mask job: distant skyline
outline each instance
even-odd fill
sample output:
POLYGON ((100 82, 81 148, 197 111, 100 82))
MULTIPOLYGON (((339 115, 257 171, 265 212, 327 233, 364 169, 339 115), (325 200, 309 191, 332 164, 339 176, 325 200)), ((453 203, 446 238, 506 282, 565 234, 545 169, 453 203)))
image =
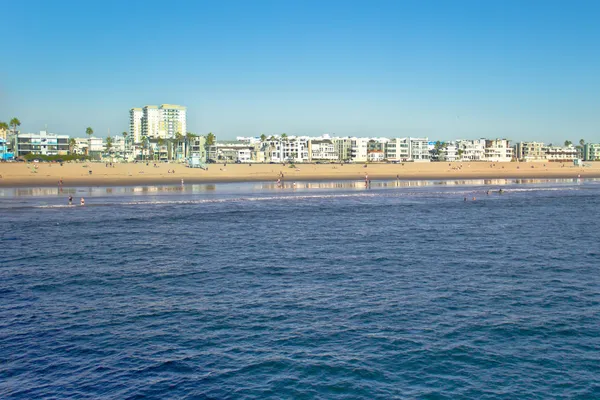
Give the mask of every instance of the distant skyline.
POLYGON ((39 1, 0 2, 5 25, 0 44, 5 53, 0 68, 0 122, 19 117, 24 133, 42 130, 82 137, 89 125, 99 137, 129 130, 129 109, 151 104, 179 104, 187 107, 188 130, 198 134, 214 133, 220 139, 285 133, 295 135, 426 136, 433 140, 490 137, 563 143, 565 139, 600 142, 600 53, 596 50, 600 37, 600 2, 594 1, 348 1, 183 1, 171 3, 152 1, 117 2, 39 1))

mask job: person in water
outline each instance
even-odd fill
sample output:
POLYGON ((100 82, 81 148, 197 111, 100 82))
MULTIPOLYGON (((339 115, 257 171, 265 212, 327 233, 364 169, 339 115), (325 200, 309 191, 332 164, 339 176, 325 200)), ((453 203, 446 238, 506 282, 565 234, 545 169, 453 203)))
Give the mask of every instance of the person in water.
POLYGON ((68 204, 71 205, 72 205, 72 202, 73 198, 71 194, 68 199, 68 204))
POLYGON ((82 197, 80 201, 80 205, 83 206, 85 205, 85 201, 83 197, 82 197))

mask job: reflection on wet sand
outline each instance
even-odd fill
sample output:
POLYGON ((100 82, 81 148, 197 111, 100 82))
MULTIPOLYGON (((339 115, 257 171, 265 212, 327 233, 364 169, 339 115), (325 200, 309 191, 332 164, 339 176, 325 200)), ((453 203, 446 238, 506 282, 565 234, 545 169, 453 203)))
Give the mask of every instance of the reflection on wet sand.
POLYGON ((175 192, 191 194, 198 193, 214 192, 220 190, 227 192, 243 191, 248 189, 276 191, 285 190, 314 190, 325 189, 364 190, 382 188, 404 188, 434 186, 493 186, 539 184, 563 184, 600 182, 600 178, 572 179, 482 179, 460 180, 387 180, 371 181, 367 187, 364 180, 350 181, 283 181, 280 186, 275 182, 251 183, 242 183, 161 185, 101 187, 71 187, 67 188, 57 187, 25 188, 21 187, 15 188, 0 188, 0 197, 28 197, 43 196, 47 197, 71 195, 84 193, 89 196, 140 194, 153 194, 175 192))

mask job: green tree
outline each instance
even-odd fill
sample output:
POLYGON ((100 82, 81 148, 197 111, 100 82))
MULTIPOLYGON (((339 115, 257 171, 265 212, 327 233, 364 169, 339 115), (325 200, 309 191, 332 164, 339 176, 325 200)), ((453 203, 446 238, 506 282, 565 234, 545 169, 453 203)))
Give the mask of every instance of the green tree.
MULTIPOLYGON (((184 152, 185 157, 189 157, 191 154, 191 150, 190 152, 191 146, 191 144, 194 140, 198 136, 191 132, 187 132, 185 138, 185 154, 184 152)), ((213 144, 214 142, 214 137, 213 139, 213 144)))
POLYGON ((74 154, 74 149, 76 145, 76 141, 75 138, 70 138, 68 143, 69 149, 69 151, 71 155, 74 154))
POLYGON ((584 139, 580 139, 579 142, 580 146, 584 147, 583 146, 585 145, 585 141, 584 139))
POLYGON ((565 140, 564 145, 566 147, 568 147, 572 145, 572 142, 568 140, 565 140))
POLYGON ((177 152, 176 151, 177 155, 178 155, 184 152, 183 149, 183 147, 185 139, 184 135, 180 132, 177 132, 175 135, 176 144, 177 152))
POLYGON ((268 137, 264 134, 261 134, 260 139, 261 142, 265 142, 267 138, 268 137))
POLYGON ((148 137, 144 135, 144 136, 141 137, 142 156, 142 160, 145 160, 146 153, 148 146, 148 137))
POLYGON ((21 125, 21 123, 19 119, 15 117, 13 117, 10 121, 9 125, 12 127, 13 133, 14 134, 16 134, 16 128, 21 125))
POLYGON ((91 127, 87 127, 86 130, 86 135, 88 135, 88 142, 87 155, 89 155, 91 150, 91 138, 94 132, 92 128, 91 127))
POLYGON ((212 146, 215 144, 216 140, 216 136, 211 132, 210 131, 206 137, 206 146, 212 146))
POLYGON ((122 134, 124 143, 123 148, 124 153, 128 152, 127 151, 127 139, 128 133, 125 131, 123 131, 122 134))
POLYGON ((107 153, 110 153, 112 149, 113 145, 113 138, 110 136, 109 135, 106 139, 106 149, 107 153))
POLYGON ((283 140, 286 140, 288 137, 289 136, 285 133, 284 132, 281 136, 282 141, 283 140))

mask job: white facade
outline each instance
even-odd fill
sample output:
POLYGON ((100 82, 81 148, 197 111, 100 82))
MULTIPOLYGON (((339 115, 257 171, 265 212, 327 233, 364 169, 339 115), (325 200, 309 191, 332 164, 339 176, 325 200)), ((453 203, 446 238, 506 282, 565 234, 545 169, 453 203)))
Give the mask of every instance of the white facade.
MULTIPOLYGON (((141 125, 141 131, 139 136, 145 136, 151 139, 169 139, 174 138, 177 133, 184 135, 187 133, 186 108, 182 106, 169 104, 164 104, 160 106, 147 105, 142 108, 141 125)), ((130 132, 135 139, 134 127, 132 129, 132 122, 135 128, 135 117, 137 117, 138 109, 133 108, 130 112, 130 132)), ((138 138, 135 142, 139 142, 138 138)))
POLYGON ((574 161, 577 157, 577 149, 571 145, 567 147, 555 146, 548 146, 545 150, 548 161, 574 161))
POLYGON ((358 162, 366 162, 368 159, 368 146, 369 138, 362 138, 353 137, 351 140, 351 153, 350 157, 351 161, 358 162))
POLYGON ((383 162, 385 158, 385 154, 384 151, 378 150, 371 150, 373 151, 369 151, 367 157, 367 161, 372 162, 383 162))
POLYGON ((431 157, 429 151, 428 138, 408 138, 410 159, 416 162, 429 162, 431 157))
POLYGON ((454 162, 454 161, 458 160, 458 146, 456 142, 445 142, 441 151, 440 149, 439 157, 439 161, 450 162, 454 162))
POLYGON ((45 131, 41 131, 38 133, 17 133, 15 140, 16 147, 14 153, 16 157, 22 156, 28 154, 53 155, 68 154, 69 150, 69 144, 68 146, 69 136, 67 135, 59 135, 45 131))
POLYGON ((161 120, 160 129, 161 135, 164 134, 163 138, 174 138, 177 133, 180 133, 185 136, 187 132, 186 111, 186 107, 169 104, 162 104, 159 109, 161 113, 161 120))
POLYGON ((481 161, 485 159, 485 155, 486 139, 476 139, 474 140, 459 140, 457 141, 459 157, 458 156, 458 161, 481 161))
POLYGON ((130 111, 130 121, 129 136, 133 141, 134 143, 138 143, 141 141, 142 131, 142 120, 143 112, 142 108, 132 108, 130 111))
POLYGON ((513 157, 513 150, 508 140, 504 139, 497 139, 493 140, 486 140, 485 155, 485 161, 496 162, 510 162, 513 157))
POLYGON ((84 154, 89 151, 87 150, 91 144, 90 152, 103 152, 105 147, 103 142, 103 138, 87 137, 83 137, 81 138, 75 138, 75 143, 74 152, 78 154, 84 154))
POLYGON ((408 161, 410 158, 410 146, 408 140, 405 138, 396 138, 390 140, 386 145, 386 157, 388 161, 408 161))
POLYGON ((318 138, 309 140, 309 153, 311 161, 336 161, 339 159, 339 155, 336 146, 331 139, 322 139, 318 138))
POLYGON ((310 160, 309 155, 309 137, 291 137, 274 139, 268 142, 268 159, 274 162, 307 162, 310 160))

